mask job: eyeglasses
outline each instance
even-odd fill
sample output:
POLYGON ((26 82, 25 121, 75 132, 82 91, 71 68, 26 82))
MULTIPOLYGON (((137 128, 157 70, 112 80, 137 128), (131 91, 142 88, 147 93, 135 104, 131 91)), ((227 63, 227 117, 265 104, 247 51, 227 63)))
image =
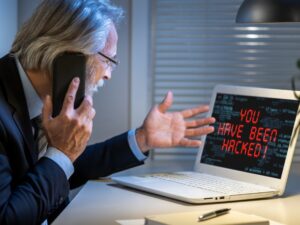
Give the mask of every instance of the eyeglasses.
POLYGON ((112 57, 109 57, 106 55, 100 52, 97 53, 106 59, 102 61, 107 64, 106 70, 109 66, 111 69, 112 72, 119 64, 120 63, 119 60, 111 58, 112 57))

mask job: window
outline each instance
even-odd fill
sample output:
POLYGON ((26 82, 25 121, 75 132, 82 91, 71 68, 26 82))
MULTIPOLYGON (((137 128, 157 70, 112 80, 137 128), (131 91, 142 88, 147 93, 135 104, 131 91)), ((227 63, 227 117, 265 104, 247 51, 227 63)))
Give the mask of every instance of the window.
MULTIPOLYGON (((179 110, 201 104, 209 103, 212 90, 215 85, 220 83, 238 85, 285 89, 291 89, 291 77, 300 73, 296 66, 297 59, 300 58, 300 23, 270 24, 235 24, 235 17, 242 0, 152 0, 152 40, 153 78, 152 103, 156 104, 160 102, 168 90, 172 90, 175 97, 174 105, 171 110, 179 110)), ((179 148, 169 151, 156 149, 154 157, 170 157, 191 158, 196 154, 197 149, 188 149, 179 148)), ((296 149, 296 159, 300 160, 300 149, 296 149)))

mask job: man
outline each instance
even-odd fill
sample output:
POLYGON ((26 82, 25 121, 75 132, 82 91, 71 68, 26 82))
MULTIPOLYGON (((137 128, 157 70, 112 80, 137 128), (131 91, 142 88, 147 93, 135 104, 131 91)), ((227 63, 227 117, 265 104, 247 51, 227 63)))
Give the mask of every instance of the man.
POLYGON ((12 48, 11 53, 0 60, 0 224, 40 224, 51 220, 68 197, 69 189, 83 184, 89 179, 93 179, 142 164, 149 150, 155 148, 164 148, 178 146, 195 147, 200 145, 200 141, 189 138, 213 132, 213 127, 205 126, 214 122, 214 118, 197 119, 184 121, 208 110, 208 106, 204 106, 179 112, 167 113, 168 108, 172 105, 172 92, 168 93, 162 103, 152 108, 141 127, 98 144, 86 146, 91 134, 95 110, 93 109, 92 94, 104 81, 110 79, 117 51, 117 34, 115 26, 122 15, 122 10, 112 5, 107 1, 93 0, 45 0, 30 19, 22 28, 18 34, 12 48), (64 52, 81 52, 87 56, 86 89, 87 95, 79 107, 74 110, 74 98, 80 81, 77 77, 71 82, 60 114, 56 118, 52 117, 52 101, 50 96, 52 87, 52 63, 56 56, 64 52), (43 127, 39 129, 34 125, 41 114, 43 127), (47 147, 42 143, 43 137, 46 141, 47 147))

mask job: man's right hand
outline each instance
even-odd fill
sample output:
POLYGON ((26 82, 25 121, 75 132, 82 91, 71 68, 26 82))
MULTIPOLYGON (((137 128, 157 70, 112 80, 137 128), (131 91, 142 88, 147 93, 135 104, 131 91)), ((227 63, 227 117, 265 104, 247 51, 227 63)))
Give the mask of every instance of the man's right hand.
POLYGON ((76 93, 78 89, 79 83, 79 78, 74 78, 70 85, 65 97, 62 109, 59 115, 53 118, 52 115, 52 102, 50 96, 46 96, 44 103, 43 111, 42 116, 42 121, 46 136, 48 141, 48 145, 56 148, 61 151, 69 157, 72 162, 73 162, 79 157, 86 147, 88 141, 91 135, 93 123, 93 119, 95 115, 95 109, 93 108, 93 104, 91 96, 86 96, 80 106, 76 109, 74 109, 74 104, 76 93))

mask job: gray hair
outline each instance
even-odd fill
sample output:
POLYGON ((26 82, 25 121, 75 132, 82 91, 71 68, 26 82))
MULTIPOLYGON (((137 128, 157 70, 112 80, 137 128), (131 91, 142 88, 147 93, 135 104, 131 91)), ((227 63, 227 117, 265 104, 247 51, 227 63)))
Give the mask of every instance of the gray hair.
POLYGON ((70 51, 81 52, 88 55, 94 54, 104 48, 111 23, 117 24, 123 16, 123 10, 111 4, 109 0, 44 0, 37 9, 30 19, 26 22, 18 33, 10 51, 17 56, 25 69, 35 69, 43 71, 51 75, 52 73, 52 64, 55 57, 63 52, 70 51))

